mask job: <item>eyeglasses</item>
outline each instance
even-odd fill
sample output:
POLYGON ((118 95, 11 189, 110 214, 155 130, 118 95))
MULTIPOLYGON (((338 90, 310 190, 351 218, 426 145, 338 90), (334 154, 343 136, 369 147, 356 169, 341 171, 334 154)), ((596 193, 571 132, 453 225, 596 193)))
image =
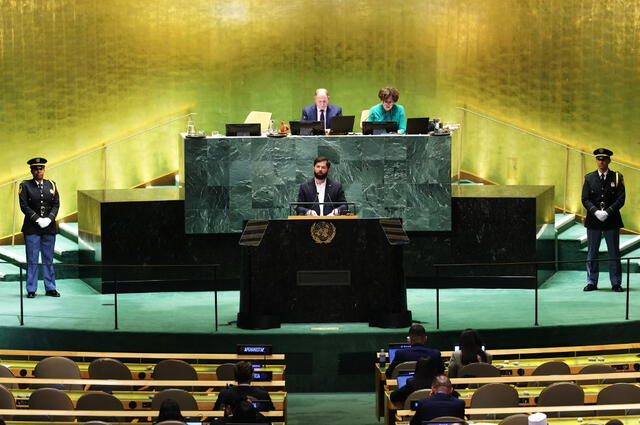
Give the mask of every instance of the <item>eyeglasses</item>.
POLYGON ((395 103, 395 101, 393 100, 387 100, 383 101, 383 104, 388 105, 394 105, 395 103))

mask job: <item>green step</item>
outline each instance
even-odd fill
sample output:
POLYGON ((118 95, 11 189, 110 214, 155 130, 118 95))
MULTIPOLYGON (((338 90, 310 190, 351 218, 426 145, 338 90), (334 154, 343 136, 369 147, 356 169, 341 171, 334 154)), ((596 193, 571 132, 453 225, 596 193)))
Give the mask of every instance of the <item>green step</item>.
POLYGON ((56 241, 54 251, 54 257, 65 263, 78 264, 78 243, 75 241, 69 239, 61 234, 57 234, 56 241))
POLYGON ((59 231, 61 235, 72 241, 77 242, 78 240, 78 222, 65 222, 63 223, 59 223, 59 231))
MULTIPOLYGON (((631 251, 640 246, 640 235, 625 235, 620 235, 620 247, 621 255, 631 251)), ((606 242, 603 237, 600 246, 599 253, 607 253, 607 247, 606 242)), ((580 251, 585 253, 588 251, 588 247, 583 247, 580 251)))
POLYGON ((14 264, 0 263, 0 281, 18 281, 20 278, 20 268, 14 264))
POLYGON ((575 214, 568 214, 556 213, 554 219, 554 223, 556 231, 560 233, 571 227, 575 224, 575 214))
MULTIPOLYGON (((0 260, 9 262, 15 264, 26 263, 26 253, 24 245, 2 245, 0 248, 0 260)), ((69 278, 76 278, 78 275, 77 267, 72 266, 66 267, 59 267, 55 266, 56 278, 60 279, 69 278)), ((64 264, 54 255, 54 265, 64 264)), ((59 235, 56 239, 56 245, 60 237, 59 235)), ((77 247, 76 249, 76 257, 77 255, 77 247)))
POLYGON ((582 238, 586 238, 586 228, 580 223, 574 223, 573 225, 568 227, 558 235, 558 240, 565 241, 573 241, 580 242, 582 238))

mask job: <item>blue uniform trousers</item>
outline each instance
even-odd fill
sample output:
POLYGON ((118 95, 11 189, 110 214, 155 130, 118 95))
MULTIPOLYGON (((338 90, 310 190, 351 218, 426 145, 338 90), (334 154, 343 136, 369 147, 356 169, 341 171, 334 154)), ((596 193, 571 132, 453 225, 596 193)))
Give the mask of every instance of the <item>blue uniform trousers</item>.
MULTIPOLYGON (((606 230, 596 229, 587 229, 588 251, 587 260, 593 260, 599 257, 598 253, 603 234, 607 245, 608 254, 608 258, 620 258, 619 244, 620 246, 619 229, 610 229, 606 230)), ((620 285, 622 280, 622 269, 620 259, 613 261, 608 261, 610 280, 612 286, 620 285)), ((599 261, 589 261, 586 263, 587 273, 587 283, 597 286, 599 273, 599 261)))
POLYGON ((36 292, 38 284, 38 267, 39 257, 41 256, 43 266, 43 278, 46 291, 56 290, 55 279, 55 273, 53 265, 53 261, 55 241, 56 234, 28 234, 24 236, 26 240, 27 276, 26 288, 27 292, 36 292))

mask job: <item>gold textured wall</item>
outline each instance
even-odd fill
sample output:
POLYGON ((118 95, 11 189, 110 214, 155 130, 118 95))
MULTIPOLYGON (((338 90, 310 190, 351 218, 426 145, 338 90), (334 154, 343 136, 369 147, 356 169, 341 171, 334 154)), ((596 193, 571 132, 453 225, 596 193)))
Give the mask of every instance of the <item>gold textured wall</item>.
MULTIPOLYGON (((370 0, 286 0, 134 0, 0 0, 0 192, 0 204, 5 211, 12 209, 15 193, 8 182, 26 172, 25 159, 42 154, 52 162, 51 177, 57 178, 63 194, 62 214, 76 210, 74 189, 100 187, 107 172, 108 187, 128 187, 179 167, 175 133, 185 125, 179 121, 119 144, 108 157, 64 162, 77 154, 190 111, 197 111, 196 124, 207 130, 222 130, 225 122, 242 121, 250 109, 272 111, 276 120, 298 119, 301 107, 310 102, 315 87, 329 87, 333 102, 342 105, 346 113, 356 114, 377 102, 376 91, 387 83, 398 87, 408 116, 438 116, 447 121, 460 121, 463 115, 454 107, 461 105, 584 150, 606 144, 616 152, 615 158, 637 165, 640 118, 639 60, 640 8, 636 2, 621 0, 410 0, 406 1, 370 0)), ((467 113, 462 141, 462 168, 499 183, 556 184, 556 205, 564 203, 564 150, 541 140, 467 113)), ((582 169, 592 169, 593 162, 572 154, 567 194, 568 206, 578 211, 582 169)), ((627 226, 640 229, 640 216, 629 205, 623 210, 627 226)), ((1 214, 0 235, 11 233, 9 214, 1 214)), ((627 181, 637 183, 636 170, 628 168, 627 181)), ((629 202, 636 199, 628 183, 629 202)), ((454 148, 461 146, 458 134, 454 148)))

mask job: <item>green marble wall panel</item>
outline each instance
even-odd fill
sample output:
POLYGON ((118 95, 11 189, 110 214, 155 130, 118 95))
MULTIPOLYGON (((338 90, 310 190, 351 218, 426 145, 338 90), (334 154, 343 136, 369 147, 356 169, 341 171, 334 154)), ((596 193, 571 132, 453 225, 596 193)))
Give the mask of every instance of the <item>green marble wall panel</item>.
POLYGON ((432 137, 422 136, 341 136, 311 137, 291 136, 283 139, 263 137, 223 137, 200 139, 185 139, 185 224, 187 233, 232 233, 241 231, 243 220, 262 218, 283 218, 290 214, 289 203, 296 201, 299 185, 312 177, 312 161, 318 156, 327 156, 332 162, 330 177, 342 183, 348 202, 355 202, 358 215, 364 218, 390 216, 403 218, 407 231, 439 231, 451 229, 451 138, 447 136, 432 137))

